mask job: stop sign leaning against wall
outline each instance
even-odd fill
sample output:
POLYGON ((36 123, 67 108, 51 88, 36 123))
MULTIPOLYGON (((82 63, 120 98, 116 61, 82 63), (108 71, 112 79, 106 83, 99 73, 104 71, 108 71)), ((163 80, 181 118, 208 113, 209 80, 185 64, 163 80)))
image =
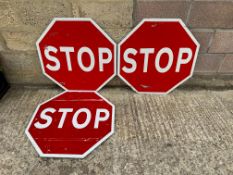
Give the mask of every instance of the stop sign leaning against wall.
POLYGON ((116 44, 92 19, 86 18, 54 18, 38 40, 37 43, 37 48, 43 73, 61 87, 66 90, 81 90, 96 91, 100 89, 116 75, 115 65, 116 55, 115 57, 116 49, 116 44))
POLYGON ((180 19, 144 19, 118 44, 118 74, 134 91, 141 93, 150 93, 167 94, 179 85, 192 76, 199 49, 199 44, 185 25, 180 19))

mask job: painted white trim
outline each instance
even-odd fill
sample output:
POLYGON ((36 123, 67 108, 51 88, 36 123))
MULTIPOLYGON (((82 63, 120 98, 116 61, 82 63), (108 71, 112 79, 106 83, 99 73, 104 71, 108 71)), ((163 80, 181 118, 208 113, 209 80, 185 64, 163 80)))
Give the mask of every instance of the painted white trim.
MULTIPOLYGON (((102 85, 95 90, 91 91, 98 91, 109 82, 112 78, 116 76, 116 62, 117 56, 116 54, 117 50, 117 46, 116 44, 110 36, 103 30, 101 28, 95 21, 90 18, 53 18, 53 19, 51 22, 44 31, 36 42, 36 45, 39 58, 43 74, 55 83, 65 90, 69 90, 67 88, 62 85, 57 81, 45 72, 45 68, 44 67, 41 53, 40 49, 39 44, 44 37, 57 21, 82 21, 91 22, 106 38, 113 44, 114 48, 114 71, 113 75, 110 76, 106 81, 102 83, 102 85)), ((79 91, 87 91, 85 90, 79 89, 81 90, 79 91)))
MULTIPOLYGON (((111 131, 94 145, 88 150, 83 154, 62 154, 46 154, 42 152, 42 151, 35 141, 31 135, 29 131, 29 129, 32 124, 34 118, 37 112, 41 106, 42 105, 54 99, 59 96, 65 94, 63 93, 72 92, 70 91, 65 91, 61 93, 38 105, 32 116, 30 121, 25 131, 25 133, 31 142, 33 146, 37 152, 40 156, 41 157, 46 157, 63 158, 84 158, 89 154, 96 148, 105 141, 112 135, 114 134, 115 126, 115 105, 114 105, 108 100, 97 92, 92 92, 94 93, 98 96, 104 100, 110 105, 112 106, 112 116, 111 131)), ((80 92, 81 91, 76 91, 78 92, 80 92)), ((76 92, 75 91, 71 91, 74 92, 76 92)))
POLYGON ((169 93, 177 87, 183 83, 191 77, 192 77, 194 71, 195 63, 196 65, 197 56, 199 51, 200 45, 188 28, 186 26, 183 21, 179 18, 144 18, 133 30, 122 39, 118 45, 118 55, 117 60, 118 58, 118 64, 117 75, 129 86, 136 92, 140 94, 156 94, 165 95, 169 93), (123 43, 140 27, 146 22, 178 22, 183 27, 186 32, 196 45, 197 47, 194 57, 193 64, 191 70, 190 75, 178 83, 169 90, 166 92, 141 92, 135 89, 124 77, 120 75, 120 48, 123 43))

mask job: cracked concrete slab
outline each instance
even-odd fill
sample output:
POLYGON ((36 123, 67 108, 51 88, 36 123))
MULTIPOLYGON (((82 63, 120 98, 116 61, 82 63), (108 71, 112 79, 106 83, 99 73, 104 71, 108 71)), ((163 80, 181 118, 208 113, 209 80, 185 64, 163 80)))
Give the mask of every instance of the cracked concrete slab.
POLYGON ((233 90, 218 91, 198 90, 176 90, 172 93, 166 96, 158 95, 147 95, 137 94, 127 89, 121 88, 109 88, 105 89, 100 92, 103 96, 110 100, 116 107, 116 127, 115 134, 93 152, 86 159, 66 159, 40 158, 24 133, 24 131, 37 105, 62 91, 58 89, 50 89, 22 88, 16 87, 10 89, 0 102, 0 174, 68 174, 72 175, 81 174, 157 174, 233 174, 233 90))

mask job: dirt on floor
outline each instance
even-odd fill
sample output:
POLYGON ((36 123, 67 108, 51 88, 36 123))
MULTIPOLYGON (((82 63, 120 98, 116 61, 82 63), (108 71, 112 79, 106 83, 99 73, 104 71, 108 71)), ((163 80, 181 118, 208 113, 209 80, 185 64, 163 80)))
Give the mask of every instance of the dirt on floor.
POLYGON ((125 88, 107 88, 99 92, 105 97, 113 103, 116 107, 115 133, 105 142, 84 159, 41 158, 36 151, 25 134, 25 129, 37 105, 61 92, 61 90, 48 88, 23 88, 15 87, 10 89, 0 102, 0 175, 8 174, 44 174, 68 174, 72 175, 81 174, 122 174, 126 175, 145 174, 210 174, 233 174, 233 90, 216 91, 212 90, 176 90, 166 96, 160 95, 149 95, 137 94, 125 88))

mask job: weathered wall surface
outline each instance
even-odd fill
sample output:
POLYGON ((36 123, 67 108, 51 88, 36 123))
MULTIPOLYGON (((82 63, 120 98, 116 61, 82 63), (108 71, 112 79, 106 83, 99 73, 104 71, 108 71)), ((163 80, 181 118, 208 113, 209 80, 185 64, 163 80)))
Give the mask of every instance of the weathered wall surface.
MULTIPOLYGON (((88 17, 93 18, 117 43, 143 18, 147 17, 168 18, 181 18, 191 30, 201 44, 201 48, 195 70, 196 77, 206 75, 210 77, 233 77, 233 0, 42 0, 38 1, 34 0, 0 0, 0 63, 9 82, 13 84, 40 85, 54 84, 42 75, 36 50, 35 43, 40 35, 54 17, 88 17)), ((118 84, 121 82, 116 80, 111 84, 118 84)), ((202 83, 202 81, 195 81, 198 82, 202 83)))

